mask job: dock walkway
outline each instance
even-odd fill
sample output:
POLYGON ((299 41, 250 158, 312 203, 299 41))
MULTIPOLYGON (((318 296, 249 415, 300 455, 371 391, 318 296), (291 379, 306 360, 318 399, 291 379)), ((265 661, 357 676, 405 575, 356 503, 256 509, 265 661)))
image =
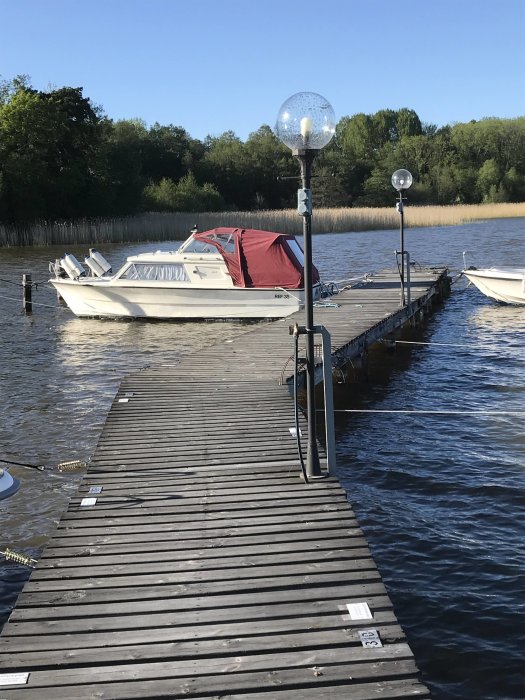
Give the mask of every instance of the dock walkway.
MULTIPOLYGON (((303 700, 329 698, 360 700, 431 696, 419 677, 415 661, 349 503, 335 476, 305 484, 300 478, 296 444, 292 436, 293 408, 288 390, 279 383, 293 350, 287 327, 302 316, 245 328, 234 343, 219 344, 186 357, 174 367, 151 367, 126 377, 119 388, 86 476, 58 526, 0 636, 0 700, 215 698, 238 700, 303 700)), ((444 275, 425 272, 413 281, 411 309, 399 309, 399 292, 393 277, 381 276, 362 289, 352 289, 334 298, 339 307, 316 308, 315 320, 330 330, 336 360, 350 357, 424 309, 443 291, 444 275)))

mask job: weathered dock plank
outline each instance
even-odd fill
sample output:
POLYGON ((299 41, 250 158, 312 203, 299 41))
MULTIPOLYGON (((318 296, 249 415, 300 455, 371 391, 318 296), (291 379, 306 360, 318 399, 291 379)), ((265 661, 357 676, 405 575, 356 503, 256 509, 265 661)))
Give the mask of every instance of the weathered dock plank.
MULTIPOLYGON (((281 384, 291 373, 292 342, 287 327, 302 316, 243 329, 236 342, 207 348, 171 367, 150 367, 125 378, 113 403, 87 474, 57 528, 0 636, 0 698, 4 700, 174 698, 229 698, 233 700, 289 700, 315 698, 376 698, 429 697, 374 561, 346 497, 334 475, 305 485, 300 475, 290 394, 281 384), (383 646, 364 646, 359 632, 374 628, 383 646), (352 619, 348 605, 367 603, 370 619, 352 619), (28 673, 27 679, 11 685, 6 674, 28 673)), ((394 276, 382 275, 365 288, 347 291, 335 298, 339 305, 316 308, 316 322, 329 328, 336 362, 353 357, 422 310, 439 291, 437 272, 414 273, 410 309, 399 309, 399 285, 394 276)))

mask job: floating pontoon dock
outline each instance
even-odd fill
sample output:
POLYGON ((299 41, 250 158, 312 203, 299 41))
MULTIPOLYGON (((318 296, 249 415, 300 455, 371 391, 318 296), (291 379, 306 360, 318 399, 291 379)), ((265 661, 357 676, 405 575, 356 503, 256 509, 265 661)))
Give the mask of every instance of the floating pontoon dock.
MULTIPOLYGON (((240 700, 282 700, 430 698, 345 493, 334 476, 305 484, 301 478, 293 427, 293 402, 283 381, 292 373, 290 324, 303 322, 301 314, 280 321, 241 328, 237 339, 189 355, 174 367, 151 367, 125 378, 113 403, 86 476, 41 557, 0 636, 0 700, 146 699, 205 698, 240 700)), ((348 290, 330 300, 339 305, 315 308, 315 321, 331 331, 334 361, 339 364, 361 355, 367 347, 428 310, 448 287, 444 270, 412 272, 411 305, 399 308, 399 280, 393 273, 375 276, 365 286, 348 290)))

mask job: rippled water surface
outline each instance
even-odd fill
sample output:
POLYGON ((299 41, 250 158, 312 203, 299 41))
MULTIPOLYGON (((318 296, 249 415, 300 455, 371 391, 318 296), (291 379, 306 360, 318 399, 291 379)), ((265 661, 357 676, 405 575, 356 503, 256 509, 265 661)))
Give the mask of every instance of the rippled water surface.
MULTIPOLYGON (((525 308, 498 305, 460 282, 424 328, 403 337, 414 344, 398 345, 394 354, 381 347, 371 353, 369 382, 355 381, 336 388, 338 468, 423 674, 436 699, 502 700, 525 697, 523 654, 525 635, 524 533, 525 529, 525 441, 522 428, 525 415, 525 308)), ((46 284, 48 262, 63 253, 63 249, 0 249, 0 459, 53 466, 62 461, 90 458, 118 384, 126 373, 151 364, 176 364, 181 356, 210 344, 223 344, 251 327, 236 323, 162 323, 79 320, 57 304, 54 291, 46 284), (32 316, 22 314, 20 282, 23 271, 42 283, 33 294, 35 305, 32 316)), ((463 265, 462 252, 468 249, 467 265, 525 265, 525 220, 515 219, 444 228, 406 230, 405 243, 413 261, 433 265, 445 264, 457 272, 463 265)), ((23 486, 16 496, 0 502, 1 545, 37 557, 77 487, 79 476, 11 467, 23 486)), ((398 231, 314 236, 314 256, 324 278, 335 279, 392 266, 398 231)), ((27 575, 21 566, 0 563, 0 625, 6 618, 27 575)), ((169 244, 102 247, 115 266, 136 250, 167 248, 169 244)), ((86 251, 74 247, 70 250, 80 258, 86 251)))

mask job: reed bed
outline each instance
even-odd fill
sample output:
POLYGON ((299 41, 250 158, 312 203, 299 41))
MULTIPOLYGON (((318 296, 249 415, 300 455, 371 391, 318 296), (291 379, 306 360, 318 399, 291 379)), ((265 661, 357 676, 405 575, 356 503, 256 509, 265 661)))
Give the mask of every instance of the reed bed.
MULTIPOLYGON (((295 235, 302 234, 302 220, 295 210, 248 211, 246 212, 174 213, 148 213, 136 216, 106 220, 66 222, 41 222, 26 226, 0 225, 0 246, 54 245, 116 243, 149 241, 180 240, 186 238, 191 228, 196 225, 200 231, 222 226, 233 226, 278 231, 295 235)), ((459 225, 475 221, 500 218, 525 217, 525 203, 515 203, 442 206, 405 206, 405 227, 425 227, 459 225)), ((312 222, 312 230, 317 233, 340 232, 393 229, 399 227, 399 215, 394 207, 384 208, 351 208, 315 209, 312 222)))

